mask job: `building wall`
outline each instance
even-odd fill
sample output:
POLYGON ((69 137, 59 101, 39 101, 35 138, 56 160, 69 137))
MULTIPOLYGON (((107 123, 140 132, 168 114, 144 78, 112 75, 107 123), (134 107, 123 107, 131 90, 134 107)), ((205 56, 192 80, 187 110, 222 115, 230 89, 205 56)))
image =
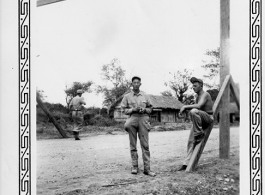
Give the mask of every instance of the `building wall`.
POLYGON ((158 111, 152 112, 151 116, 152 120, 160 122, 168 123, 172 123, 181 122, 181 119, 178 118, 178 114, 179 110, 173 110, 169 109, 165 110, 162 109, 162 111, 158 111))
POLYGON ((161 113, 161 122, 172 123, 174 123, 178 121, 177 116, 178 111, 174 110, 163 110, 161 113))

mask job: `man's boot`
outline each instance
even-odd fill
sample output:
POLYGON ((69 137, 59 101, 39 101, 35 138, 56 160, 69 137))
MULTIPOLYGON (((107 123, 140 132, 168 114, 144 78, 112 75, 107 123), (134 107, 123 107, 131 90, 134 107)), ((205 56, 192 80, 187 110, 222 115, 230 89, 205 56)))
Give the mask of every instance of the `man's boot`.
POLYGON ((188 165, 183 165, 176 171, 182 171, 186 170, 187 166, 188 165))
POLYGON ((144 170, 143 174, 144 172, 144 174, 149 176, 154 177, 156 176, 156 173, 150 170, 144 170))
POLYGON ((74 131, 73 133, 74 133, 75 140, 80 140, 79 136, 79 132, 74 131))
POLYGON ((133 166, 131 169, 131 174, 136 174, 140 171, 139 170, 137 166, 133 166))

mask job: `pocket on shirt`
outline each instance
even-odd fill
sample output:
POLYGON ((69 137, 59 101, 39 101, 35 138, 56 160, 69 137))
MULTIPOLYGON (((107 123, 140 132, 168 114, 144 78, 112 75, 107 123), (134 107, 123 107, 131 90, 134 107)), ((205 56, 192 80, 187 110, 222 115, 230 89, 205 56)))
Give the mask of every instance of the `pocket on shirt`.
POLYGON ((146 108, 147 102, 148 101, 141 101, 140 103, 140 107, 145 108, 146 108))
POLYGON ((136 102, 129 101, 128 103, 130 107, 134 108, 135 106, 136 108, 136 102))

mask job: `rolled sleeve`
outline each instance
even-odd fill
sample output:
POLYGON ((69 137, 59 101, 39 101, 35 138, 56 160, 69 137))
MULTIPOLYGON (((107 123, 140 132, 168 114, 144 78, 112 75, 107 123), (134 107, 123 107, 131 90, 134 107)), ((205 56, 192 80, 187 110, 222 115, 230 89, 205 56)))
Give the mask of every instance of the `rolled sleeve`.
POLYGON ((80 102, 82 104, 86 105, 86 101, 85 103, 84 98, 82 98, 80 102))

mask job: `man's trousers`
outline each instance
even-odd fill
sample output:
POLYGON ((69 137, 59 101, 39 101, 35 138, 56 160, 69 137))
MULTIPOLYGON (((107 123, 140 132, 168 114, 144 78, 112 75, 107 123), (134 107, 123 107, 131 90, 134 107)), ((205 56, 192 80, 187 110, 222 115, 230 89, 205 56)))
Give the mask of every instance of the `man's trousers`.
POLYGON ((203 111, 197 109, 193 109, 191 110, 190 111, 190 118, 192 122, 192 126, 189 137, 187 147, 187 155, 183 163, 183 165, 188 165, 190 159, 192 155, 195 145, 195 137, 204 134, 204 129, 206 129, 213 121, 213 117, 207 113, 203 111))
POLYGON ((84 120, 83 117, 83 113, 80 111, 72 111, 72 117, 74 124, 73 132, 78 132, 82 130, 84 120))
POLYGON ((130 146, 130 150, 132 162, 132 166, 134 167, 138 167, 138 163, 137 142, 137 132, 139 138, 142 151, 142 155, 144 166, 144 170, 149 171, 150 169, 150 160, 149 141, 149 137, 148 135, 151 127, 149 121, 149 116, 146 114, 132 114, 127 120, 125 124, 125 129, 129 134, 130 146))

